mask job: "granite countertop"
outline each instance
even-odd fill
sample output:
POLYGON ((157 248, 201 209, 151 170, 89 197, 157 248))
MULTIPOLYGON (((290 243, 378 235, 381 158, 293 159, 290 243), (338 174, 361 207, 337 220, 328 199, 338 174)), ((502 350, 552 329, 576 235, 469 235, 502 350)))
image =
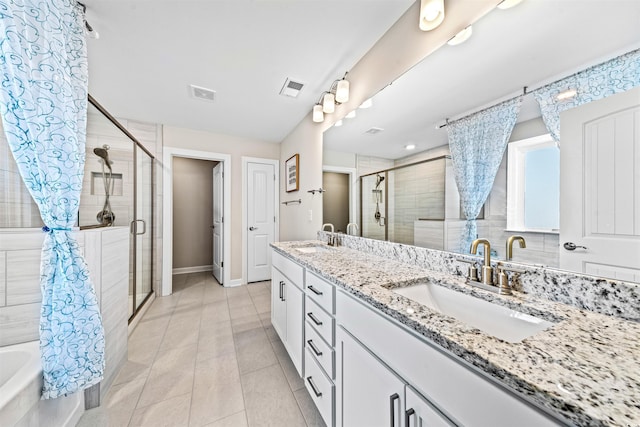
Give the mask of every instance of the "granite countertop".
POLYGON ((577 425, 640 427, 640 324, 519 293, 509 296, 498 295, 466 284, 464 278, 433 271, 344 247, 333 248, 320 241, 299 241, 272 243, 276 251, 301 264, 344 290, 411 328, 431 341, 480 369, 510 388, 577 425), (410 285, 425 280, 547 320, 556 324, 518 343, 509 343, 487 334, 452 317, 442 314, 393 292, 393 288, 410 285), (304 254, 295 248, 322 245, 328 249, 304 254))

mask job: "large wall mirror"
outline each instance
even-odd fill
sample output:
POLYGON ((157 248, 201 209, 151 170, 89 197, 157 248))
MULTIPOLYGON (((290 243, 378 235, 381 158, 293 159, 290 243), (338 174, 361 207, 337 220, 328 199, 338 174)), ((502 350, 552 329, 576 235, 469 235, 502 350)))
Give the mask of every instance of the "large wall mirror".
MULTIPOLYGON (((464 223, 460 215, 458 194, 451 166, 445 119, 457 119, 523 93, 525 85, 532 90, 640 47, 637 25, 640 14, 640 4, 632 1, 538 1, 528 0, 509 10, 494 10, 473 24, 473 36, 462 45, 442 47, 377 93, 370 108, 356 110, 356 117, 342 120, 342 126, 329 128, 324 134, 325 166, 342 157, 352 163, 358 175, 357 220, 361 236, 456 252, 460 250, 459 235, 464 223)), ((606 215, 583 212, 584 201, 575 199, 575 184, 562 181, 569 176, 585 176, 585 171, 575 168, 587 160, 565 152, 562 140, 558 146, 549 138, 538 104, 532 95, 525 95, 513 133, 499 171, 478 223, 478 236, 491 240, 494 258, 505 259, 505 240, 514 233, 525 236, 526 248, 515 247, 513 261, 557 268, 640 283, 640 196, 635 188, 640 188, 637 156, 634 164, 628 162, 626 172, 615 172, 621 160, 630 157, 602 146, 590 161, 607 158, 597 167, 611 167, 611 182, 600 189, 600 207, 615 205, 606 215), (602 246, 600 241, 605 234, 613 234, 617 238, 602 246), (517 169, 517 155, 521 165, 529 164, 529 173, 517 169), (624 194, 636 195, 622 203, 614 202, 624 194), (567 242, 575 244, 575 250, 564 249, 567 242), (535 203, 546 208, 537 213, 535 203), (522 201, 526 196, 531 199, 525 207, 522 201), (534 165, 541 175, 530 173, 534 165)), ((636 104, 629 114, 639 117, 640 89, 636 89, 570 110, 562 115, 561 128, 579 128, 594 117, 593 110, 601 117, 621 108, 617 102, 636 104)), ((638 119, 630 127, 636 126, 635 151, 640 147, 638 119)), ((593 132, 609 132, 610 125, 606 124, 593 132)))

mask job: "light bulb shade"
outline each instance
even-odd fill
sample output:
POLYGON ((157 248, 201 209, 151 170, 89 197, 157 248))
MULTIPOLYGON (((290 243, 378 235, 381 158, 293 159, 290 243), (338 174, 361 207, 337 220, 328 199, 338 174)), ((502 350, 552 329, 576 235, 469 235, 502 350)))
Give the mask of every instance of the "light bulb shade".
POLYGON ((449 45, 453 46, 461 44, 468 40, 471 37, 472 33, 472 26, 469 26, 459 32, 451 39, 447 42, 449 45))
POLYGON ((344 103, 348 102, 349 98, 349 80, 343 79, 337 82, 335 98, 335 102, 344 103))
POLYGON ((313 113, 312 117, 314 122, 318 123, 323 122, 324 118, 323 108, 321 104, 316 104, 313 108, 313 113))
POLYGON ((356 116, 356 110, 353 110, 344 117, 346 118, 355 118, 356 116))
POLYGON ((505 10, 503 9, 508 9, 515 6, 519 4, 522 0, 505 0, 496 6, 500 9, 505 10))
POLYGON ((322 111, 325 113, 333 113, 335 110, 335 97, 333 93, 326 93, 323 98, 322 111))
POLYGON ((445 15, 444 0, 421 0, 420 14, 419 19, 419 28, 423 31, 430 31, 438 27, 443 22, 445 15))
POLYGON ((370 108, 372 105, 372 98, 370 98, 366 100, 359 106, 359 108, 364 109, 370 108))

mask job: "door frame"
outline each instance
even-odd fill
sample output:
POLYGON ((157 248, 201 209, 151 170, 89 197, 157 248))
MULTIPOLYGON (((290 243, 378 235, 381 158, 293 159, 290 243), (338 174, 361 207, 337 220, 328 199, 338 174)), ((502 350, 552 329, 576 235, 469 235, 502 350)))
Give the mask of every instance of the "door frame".
POLYGON ((357 212, 357 196, 356 192, 357 180, 357 172, 356 168, 353 168, 337 166, 323 165, 322 172, 329 172, 340 173, 349 175, 349 223, 354 223, 358 224, 359 231, 361 227, 357 220, 358 219, 357 212))
MULTIPOLYGON (((163 256, 161 296, 167 296, 172 294, 173 234, 173 158, 178 157, 223 162, 223 172, 227 174, 223 184, 223 218, 228 219, 223 224, 223 259, 230 263, 231 247, 230 233, 231 213, 231 155, 227 154, 170 147, 164 146, 163 151, 163 197, 162 210, 163 214, 162 229, 162 239, 163 256)), ((224 286, 231 286, 230 271, 230 265, 223 270, 224 286)))
POLYGON ((243 244, 242 257, 242 283, 247 285, 248 273, 248 251, 249 249, 247 228, 248 230, 248 217, 247 212, 248 206, 247 202, 248 190, 248 182, 247 178, 248 168, 248 163, 258 163, 269 164, 273 166, 275 175, 274 186, 274 212, 276 219, 274 233, 274 241, 279 241, 279 224, 280 214, 279 210, 280 190, 279 178, 280 166, 279 160, 262 158, 248 157, 243 156, 241 159, 242 163, 242 240, 243 244))

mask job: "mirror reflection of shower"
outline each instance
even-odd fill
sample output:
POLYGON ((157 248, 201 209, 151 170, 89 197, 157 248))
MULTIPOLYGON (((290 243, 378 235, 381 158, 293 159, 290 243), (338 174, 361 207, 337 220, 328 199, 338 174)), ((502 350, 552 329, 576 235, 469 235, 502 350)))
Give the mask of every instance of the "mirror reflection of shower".
POLYGON ((384 225, 384 220, 380 212, 379 206, 382 201, 382 189, 379 189, 379 187, 384 180, 386 178, 377 173, 376 180, 375 189, 372 190, 374 194, 376 206, 374 216, 375 221, 382 226, 384 225))
POLYGON ((110 202, 110 197, 113 192, 114 186, 113 173, 108 151, 111 147, 105 143, 102 147, 97 147, 93 149, 94 154, 100 157, 102 166, 102 175, 105 192, 105 201, 102 210, 97 214, 96 219, 103 225, 108 226, 113 225, 115 219, 115 215, 112 210, 110 202), (108 174, 106 171, 108 168, 108 174))

